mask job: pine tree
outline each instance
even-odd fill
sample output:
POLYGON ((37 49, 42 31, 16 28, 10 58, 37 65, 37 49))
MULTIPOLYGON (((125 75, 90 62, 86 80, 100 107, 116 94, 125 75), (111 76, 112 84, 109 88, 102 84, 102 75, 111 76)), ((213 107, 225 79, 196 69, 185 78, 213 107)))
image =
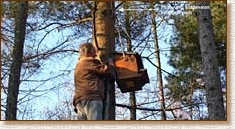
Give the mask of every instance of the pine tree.
MULTIPOLYGON (((175 36, 171 38, 170 42, 171 44, 170 58, 168 63, 174 68, 174 74, 167 77, 169 90, 169 94, 173 100, 180 102, 182 105, 191 107, 190 108, 189 112, 192 119, 207 119, 208 116, 205 110, 201 110, 206 106, 205 93, 205 86, 206 88, 205 82, 202 78, 203 74, 202 67, 202 59, 198 35, 196 17, 193 15, 175 15, 171 17, 174 19, 175 36), (194 110, 194 113, 190 111, 190 110, 194 110)), ((224 31, 226 28, 226 3, 221 1, 219 2, 212 2, 210 7, 212 11, 213 22, 212 20, 214 30, 216 51, 216 56, 219 61, 220 79, 222 82, 221 87, 225 88, 226 84, 225 76, 226 68, 225 62, 226 56, 226 31, 224 31)), ((190 11, 194 14, 191 10, 183 10, 186 11, 190 11)), ((193 4, 189 3, 188 6, 193 4)))
MULTIPOLYGON (((221 85, 219 72, 218 61, 216 56, 215 39, 213 28, 211 13, 210 9, 197 9, 196 11, 198 26, 199 36, 200 50, 201 48, 202 64, 203 70, 205 83, 206 87, 206 95, 208 108, 209 116, 209 120, 225 120, 225 112, 223 98, 222 89, 221 85)), ((210 2, 196 2, 196 6, 202 7, 203 6, 210 6, 210 2)))

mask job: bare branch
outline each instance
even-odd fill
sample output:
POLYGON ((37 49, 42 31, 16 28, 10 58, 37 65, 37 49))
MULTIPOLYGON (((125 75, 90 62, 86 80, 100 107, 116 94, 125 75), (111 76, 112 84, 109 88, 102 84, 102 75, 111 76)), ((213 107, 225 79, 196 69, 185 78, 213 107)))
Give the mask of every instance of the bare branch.
MULTIPOLYGON (((145 108, 133 107, 126 105, 120 104, 116 104, 116 106, 123 107, 130 109, 136 109, 140 110, 153 111, 163 111, 161 109, 157 109, 145 108)), ((169 111, 173 109, 168 109, 169 111)))
MULTIPOLYGON (((119 104, 115 104, 115 106, 128 108, 129 109, 135 109, 149 111, 162 111, 162 109, 156 109, 148 108, 136 107, 132 107, 127 105, 119 104)), ((192 105, 188 105, 183 107, 169 108, 166 108, 165 111, 171 111, 179 109, 184 109, 182 108, 190 107, 196 104, 190 104, 192 105)), ((199 104, 203 104, 201 103, 196 103, 199 104)))
POLYGON ((23 60, 24 62, 31 59, 36 58, 40 56, 42 57, 40 58, 45 58, 54 54, 65 52, 74 52, 78 53, 78 51, 76 50, 71 50, 73 49, 69 50, 65 50, 51 51, 46 52, 35 55, 28 57, 23 58, 23 60))
POLYGON ((77 24, 79 24, 83 22, 92 21, 92 18, 85 18, 83 19, 79 20, 78 19, 77 24))
POLYGON ((83 5, 84 3, 90 10, 94 10, 94 7, 87 1, 83 1, 83 5))
POLYGON ((125 1, 123 1, 115 7, 115 10, 119 8, 125 1))

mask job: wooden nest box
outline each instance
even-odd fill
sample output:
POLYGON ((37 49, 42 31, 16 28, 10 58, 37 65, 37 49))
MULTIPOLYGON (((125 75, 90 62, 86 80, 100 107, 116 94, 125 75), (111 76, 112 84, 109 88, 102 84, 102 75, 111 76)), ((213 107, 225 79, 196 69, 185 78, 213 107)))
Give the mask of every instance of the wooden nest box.
POLYGON ((138 53, 130 52, 124 52, 126 53, 120 52, 115 52, 114 55, 114 63, 117 73, 117 77, 116 81, 122 93, 135 91, 140 90, 141 90, 143 86, 147 83, 149 83, 149 78, 147 73, 147 69, 144 69, 143 63, 141 57, 138 53))

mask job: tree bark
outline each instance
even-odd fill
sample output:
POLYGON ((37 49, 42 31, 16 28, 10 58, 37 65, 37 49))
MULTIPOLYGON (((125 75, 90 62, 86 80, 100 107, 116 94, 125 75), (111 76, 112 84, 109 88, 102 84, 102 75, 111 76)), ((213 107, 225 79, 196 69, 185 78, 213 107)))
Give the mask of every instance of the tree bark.
MULTIPOLYGON (((225 120, 225 112, 223 98, 222 89, 219 72, 218 63, 216 55, 215 44, 215 37, 214 37, 212 21, 211 13, 210 9, 197 9, 196 12, 198 25, 199 37, 200 46, 202 59, 202 63, 206 86, 206 93, 208 106, 209 120, 225 120)), ((210 6, 210 2, 205 2, 199 1, 201 2, 196 2, 196 7, 201 7, 210 6)))
POLYGON ((26 23, 27 17, 28 6, 28 2, 16 2, 16 8, 14 16, 15 16, 15 21, 14 38, 14 42, 12 58, 12 63, 10 67, 10 72, 9 76, 8 89, 7 101, 6 114, 6 120, 16 120, 17 116, 17 102, 18 98, 20 81, 20 77, 22 62, 23 51, 25 38, 26 23))
MULTIPOLYGON (((125 11, 124 14, 125 12, 125 27, 128 35, 127 36, 127 50, 128 52, 132 52, 132 43, 130 38, 128 37, 131 37, 130 19, 130 15, 129 11, 125 11)), ((134 91, 132 92, 130 92, 129 95, 130 107, 133 107, 131 108, 130 109, 130 120, 136 120, 136 95, 134 91)), ((129 7, 129 2, 125 2, 123 3, 124 9, 128 9, 129 7)))
MULTIPOLYGON (((99 57, 101 61, 106 62, 111 58, 113 57, 113 53, 115 46, 115 40, 114 27, 115 23, 114 10, 114 2, 98 2, 97 7, 93 16, 94 18, 95 16, 95 26, 93 31, 95 31, 95 34, 93 38, 93 43, 96 48, 98 52, 97 56, 99 57)), ((114 120, 115 118, 115 87, 114 82, 112 82, 108 77, 106 80, 106 96, 104 104, 104 120, 114 120)))
POLYGON ((155 18, 156 20, 155 16, 156 18, 155 14, 156 16, 155 12, 152 12, 153 19, 152 17, 153 31, 154 39, 156 54, 156 58, 157 74, 157 84, 159 87, 159 96, 161 104, 161 110, 162 108, 161 114, 161 118, 162 120, 166 120, 165 105, 164 91, 162 77, 161 65, 160 56, 160 52, 158 40, 157 29, 156 21, 155 18))

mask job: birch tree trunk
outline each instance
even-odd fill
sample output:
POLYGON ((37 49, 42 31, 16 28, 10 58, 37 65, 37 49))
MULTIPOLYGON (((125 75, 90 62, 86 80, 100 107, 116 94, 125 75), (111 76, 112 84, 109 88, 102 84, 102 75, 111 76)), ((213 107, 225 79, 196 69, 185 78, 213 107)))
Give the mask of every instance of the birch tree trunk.
POLYGON ((28 2, 16 2, 16 7, 14 16, 15 20, 14 38, 14 42, 12 58, 12 63, 10 67, 10 72, 9 76, 8 89, 7 101, 6 114, 6 120, 16 120, 17 114, 17 102, 18 98, 20 81, 20 77, 22 62, 23 51, 25 38, 26 22, 27 18, 28 6, 28 2))
MULTIPOLYGON (((200 49, 201 49, 202 63, 206 86, 206 94, 208 106, 209 120, 225 120, 225 112, 223 98, 222 89, 220 79, 218 64, 215 47, 215 37, 214 37, 212 21, 211 13, 210 9, 198 9, 196 10, 197 18, 199 35, 200 49)), ((199 7, 203 7, 210 6, 210 2, 199 1, 201 2, 196 2, 196 6, 199 7)))

